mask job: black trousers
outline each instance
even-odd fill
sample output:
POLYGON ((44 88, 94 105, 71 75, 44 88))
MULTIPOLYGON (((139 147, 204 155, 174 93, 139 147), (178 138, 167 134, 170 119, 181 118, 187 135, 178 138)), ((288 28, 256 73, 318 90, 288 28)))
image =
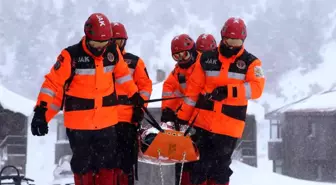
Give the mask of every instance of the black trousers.
POLYGON ((231 161, 231 157, 235 148, 238 139, 229 136, 217 134, 212 133, 200 128, 196 128, 196 133, 192 137, 198 148, 200 153, 200 160, 195 162, 191 162, 191 167, 190 176, 192 184, 201 184, 205 181, 209 179, 213 180, 218 184, 224 184, 230 181, 229 179, 233 172, 230 168, 231 161))
POLYGON ((69 141, 73 154, 70 164, 72 169, 73 173, 80 174, 84 174, 90 171, 97 172, 102 168, 109 169, 113 169, 117 167, 116 161, 117 159, 117 134, 115 126, 111 126, 100 130, 82 130, 68 129, 66 130, 69 141))
POLYGON ((137 129, 136 125, 130 123, 124 122, 120 122, 116 125, 117 137, 117 154, 118 162, 117 164, 118 168, 122 169, 124 173, 131 174, 133 174, 134 165, 136 165, 138 161, 138 144, 137 133, 137 129))

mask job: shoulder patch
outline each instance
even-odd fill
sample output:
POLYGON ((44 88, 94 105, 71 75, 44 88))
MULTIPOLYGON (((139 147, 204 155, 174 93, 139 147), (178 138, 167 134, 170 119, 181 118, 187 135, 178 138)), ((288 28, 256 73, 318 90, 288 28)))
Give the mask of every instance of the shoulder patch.
POLYGON ((262 67, 260 66, 255 66, 254 69, 254 75, 259 78, 263 78, 264 77, 264 73, 262 67))
POLYGON ((115 44, 110 44, 106 49, 103 55, 104 59, 103 61, 104 65, 104 66, 115 65, 119 60, 119 56, 117 51, 116 46, 115 44))
POLYGON ((65 62, 64 61, 64 57, 60 54, 57 58, 56 62, 53 67, 55 69, 53 70, 57 70, 61 67, 61 63, 65 62))
POLYGON ((249 67, 257 58, 258 57, 256 57, 245 50, 244 50, 241 56, 237 57, 234 63, 230 64, 229 71, 230 72, 238 73, 242 74, 246 74, 249 67))

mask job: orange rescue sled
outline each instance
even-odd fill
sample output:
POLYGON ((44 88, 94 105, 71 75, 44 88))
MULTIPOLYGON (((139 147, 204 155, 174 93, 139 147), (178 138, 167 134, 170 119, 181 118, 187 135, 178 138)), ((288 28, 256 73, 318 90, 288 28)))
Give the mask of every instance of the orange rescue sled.
POLYGON ((183 132, 172 130, 164 130, 164 132, 159 132, 144 154, 146 157, 158 159, 162 162, 167 163, 174 162, 172 163, 179 162, 188 162, 195 161, 199 160, 199 153, 197 147, 193 143, 189 135, 185 136, 183 132))

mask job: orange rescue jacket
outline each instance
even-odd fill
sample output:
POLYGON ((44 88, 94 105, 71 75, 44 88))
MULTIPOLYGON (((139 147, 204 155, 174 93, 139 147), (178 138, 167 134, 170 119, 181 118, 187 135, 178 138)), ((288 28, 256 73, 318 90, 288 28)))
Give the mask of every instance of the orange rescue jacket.
MULTIPOLYGON (((125 53, 127 52, 123 51, 123 55, 124 59, 127 64, 134 81, 138 88, 140 94, 144 100, 149 100, 152 92, 152 82, 147 72, 144 61, 139 57, 130 53, 125 53)), ((130 123, 132 118, 133 110, 132 104, 129 99, 127 95, 127 90, 124 86, 117 84, 116 87, 118 98, 119 105, 118 106, 118 118, 119 122, 125 122, 130 123)))
POLYGON ((64 97, 63 101, 64 105, 64 121, 65 127, 72 129, 87 130, 96 130, 115 125, 118 121, 117 110, 117 99, 114 84, 122 84, 127 90, 128 96, 132 96, 138 89, 133 81, 128 68, 119 50, 115 44, 110 44, 105 50, 104 55, 97 57, 91 54, 86 45, 85 36, 79 43, 64 49, 58 57, 57 61, 49 73, 45 76, 45 80, 41 88, 36 105, 39 105, 41 101, 47 102, 48 109, 46 118, 48 122, 56 114, 55 109, 62 103, 63 93, 64 91, 64 97), (69 81, 71 81, 70 87, 65 88, 69 81))
POLYGON ((251 99, 256 99, 261 96, 264 88, 265 80, 261 66, 261 61, 248 52, 243 47, 237 55, 230 58, 226 58, 221 55, 218 48, 217 50, 203 53, 198 62, 196 62, 195 68, 192 74, 189 78, 190 82, 186 91, 187 99, 186 97, 178 114, 178 118, 185 120, 191 120, 197 115, 195 126, 199 127, 214 133, 231 136, 237 138, 241 137, 245 126, 245 122, 248 100, 251 99), (217 86, 228 86, 228 97, 222 101, 208 100, 205 95, 210 94, 217 86))
MULTIPOLYGON (((186 89, 189 82, 189 78, 192 73, 195 66, 195 63, 186 69, 184 69, 180 67, 176 64, 175 68, 173 70, 163 84, 162 94, 162 98, 166 98, 179 97, 184 96, 185 92, 186 89)), ((169 108, 173 110, 173 111, 177 111, 180 107, 183 101, 182 97, 181 99, 177 98, 179 99, 174 99, 163 101, 162 100, 162 104, 161 109, 169 108)), ((199 58, 200 54, 201 53, 198 53, 197 58, 199 58)), ((196 58, 196 62, 198 61, 196 58)))

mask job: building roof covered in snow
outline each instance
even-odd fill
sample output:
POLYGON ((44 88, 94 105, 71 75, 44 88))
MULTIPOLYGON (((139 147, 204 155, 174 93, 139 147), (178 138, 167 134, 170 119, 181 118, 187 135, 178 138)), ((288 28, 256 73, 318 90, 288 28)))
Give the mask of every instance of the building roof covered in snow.
POLYGON ((19 112, 27 116, 31 115, 32 114, 35 103, 35 102, 26 98, 11 91, 4 87, 5 86, 0 85, 0 103, 3 108, 8 109, 12 111, 19 112))
POLYGON ((266 119, 270 119, 275 118, 280 115, 286 112, 306 112, 304 113, 313 112, 332 112, 336 111, 336 102, 334 101, 336 98, 336 89, 332 89, 332 90, 325 91, 299 100, 286 105, 270 112, 265 115, 266 119))
MULTIPOLYGON (((247 113, 251 115, 255 115, 257 121, 264 118, 265 110, 262 106, 254 101, 249 101, 247 112, 247 113)), ((160 83, 153 85, 153 89, 151 97, 151 99, 155 99, 162 98, 162 94, 163 82, 160 82, 160 83)), ((157 108, 161 107, 161 101, 157 102, 149 103, 148 107, 151 108, 157 108)))

